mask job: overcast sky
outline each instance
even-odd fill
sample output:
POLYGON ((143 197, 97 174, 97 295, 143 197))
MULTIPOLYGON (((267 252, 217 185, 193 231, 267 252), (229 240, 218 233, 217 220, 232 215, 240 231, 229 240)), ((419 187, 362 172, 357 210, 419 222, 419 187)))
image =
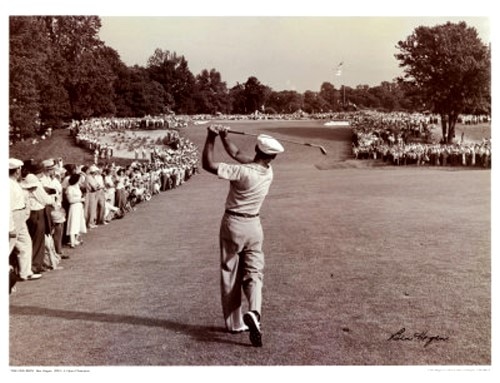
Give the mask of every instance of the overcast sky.
POLYGON ((184 55, 193 74, 198 74, 204 69, 214 68, 220 72, 228 87, 245 82, 249 76, 255 76, 264 84, 276 90, 318 91, 325 80, 339 87, 343 84, 353 86, 364 84, 372 86, 378 85, 383 81, 391 81, 402 73, 394 56, 398 51, 395 47, 398 41, 406 39, 418 25, 432 26, 450 21, 454 22, 463 21, 476 29, 484 43, 490 43, 490 20, 486 17, 382 17, 378 16, 364 17, 228 17, 102 17, 101 39, 109 46, 115 49, 126 64, 145 66, 156 48, 184 55), (344 62, 341 76, 336 76, 336 69, 340 62, 344 62))
POLYGON ((350 86, 365 84, 372 86, 378 85, 383 81, 391 81, 402 73, 394 56, 397 42, 406 39, 419 25, 432 26, 450 21, 457 22, 462 20, 477 30, 484 43, 492 42, 490 27, 495 30, 493 2, 489 0, 455 0, 451 3, 432 0, 421 0, 417 2, 356 0, 344 1, 309 0, 301 2, 278 0, 254 0, 247 2, 232 0, 186 0, 162 2, 151 0, 108 2, 101 0, 70 1, 54 0, 41 2, 34 0, 16 0, 7 2, 3 8, 8 15, 74 15, 83 14, 100 16, 102 21, 100 37, 109 46, 115 49, 126 64, 145 66, 156 48, 172 51, 185 57, 193 74, 197 75, 204 69, 217 69, 229 87, 245 82, 250 76, 255 76, 264 84, 276 90, 318 91, 325 80, 339 87, 343 84, 350 86), (342 76, 335 76, 339 62, 344 62, 342 76))

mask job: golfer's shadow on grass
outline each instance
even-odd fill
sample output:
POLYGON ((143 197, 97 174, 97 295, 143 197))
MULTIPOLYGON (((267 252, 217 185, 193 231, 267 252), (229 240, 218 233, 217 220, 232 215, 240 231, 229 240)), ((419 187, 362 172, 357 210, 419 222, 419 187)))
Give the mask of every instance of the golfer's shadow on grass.
POLYGON ((140 326, 155 327, 163 328, 176 333, 184 333, 202 342, 207 342, 224 343, 237 345, 250 346, 250 344, 227 339, 225 335, 235 337, 235 335, 230 334, 222 327, 208 326, 185 324, 163 319, 147 318, 135 316, 115 314, 85 312, 53 309, 43 307, 25 306, 10 306, 10 315, 37 316, 41 316, 71 320, 86 321, 116 324, 127 324, 140 326))

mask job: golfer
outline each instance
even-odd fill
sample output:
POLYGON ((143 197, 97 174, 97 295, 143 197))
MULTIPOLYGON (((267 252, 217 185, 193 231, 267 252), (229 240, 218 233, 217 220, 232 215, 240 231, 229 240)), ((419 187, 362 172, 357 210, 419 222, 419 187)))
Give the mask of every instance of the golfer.
POLYGON ((273 172, 270 162, 285 149, 276 139, 266 135, 258 135, 254 157, 244 155, 227 137, 228 128, 217 125, 209 126, 202 157, 203 169, 231 182, 225 205, 225 213, 221 221, 220 234, 221 276, 221 292, 223 313, 227 330, 236 333, 249 330, 252 346, 262 347, 260 322, 261 318, 264 254, 262 250, 263 240, 263 232, 259 216, 259 212, 273 179, 273 172), (215 139, 219 134, 222 144, 229 155, 241 164, 230 164, 214 162, 213 155, 215 139), (242 315, 242 289, 247 299, 249 311, 242 315))

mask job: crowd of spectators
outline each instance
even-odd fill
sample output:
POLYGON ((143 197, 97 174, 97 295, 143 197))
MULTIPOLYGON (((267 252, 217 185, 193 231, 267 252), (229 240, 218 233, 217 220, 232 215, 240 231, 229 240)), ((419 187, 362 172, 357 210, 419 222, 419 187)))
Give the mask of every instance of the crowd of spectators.
MULTIPOLYGON (((52 158, 41 161, 30 159, 9 159, 10 190, 10 225, 9 232, 11 281, 24 281, 40 279, 46 271, 62 269, 61 261, 70 257, 68 251, 82 245, 87 232, 122 218, 136 209, 138 204, 147 202, 157 194, 179 187, 198 172, 198 149, 190 140, 178 136, 176 148, 170 148, 162 152, 153 152, 146 158, 131 161, 129 165, 123 166, 116 165, 110 158, 85 164, 64 163, 62 158, 52 158)), ((94 120, 93 126, 100 125, 94 120)))
POLYGON ((94 156, 95 164, 100 160, 110 161, 118 151, 134 152, 136 161, 140 158, 145 159, 152 156, 167 157, 168 153, 166 147, 177 149, 186 143, 179 133, 178 128, 187 126, 187 117, 153 117, 148 116, 141 118, 95 118, 79 121, 72 121, 69 127, 70 134, 74 137, 75 143, 79 146, 91 152, 94 156), (140 131, 156 130, 163 131, 165 135, 155 142, 145 142, 154 141, 146 136, 139 136, 134 132, 140 131))
POLYGON ((222 114, 220 113, 212 115, 208 114, 201 114, 190 116, 188 118, 194 122, 220 120, 230 121, 249 120, 329 120, 327 119, 344 120, 351 119, 357 112, 331 112, 311 113, 307 113, 301 110, 298 110, 293 113, 264 113, 257 111, 250 114, 222 114))
MULTIPOLYGON (((456 166, 463 166, 487 168, 491 168, 491 138, 484 138, 479 142, 465 141, 463 135, 452 143, 433 143, 431 137, 433 128, 440 124, 440 120, 435 116, 419 114, 394 113, 390 114, 366 113, 357 115, 351 122, 353 130, 352 152, 355 159, 380 159, 396 166, 405 165, 456 166)), ((470 116, 463 116, 461 121, 468 121, 471 125, 486 121, 484 117, 471 118, 470 116)))
POLYGON ((78 130, 81 127, 89 124, 101 127, 105 130, 149 130, 178 129, 187 127, 190 117, 188 116, 164 115, 162 116, 150 116, 126 118, 116 117, 93 118, 85 120, 73 120, 70 124, 70 129, 78 130))

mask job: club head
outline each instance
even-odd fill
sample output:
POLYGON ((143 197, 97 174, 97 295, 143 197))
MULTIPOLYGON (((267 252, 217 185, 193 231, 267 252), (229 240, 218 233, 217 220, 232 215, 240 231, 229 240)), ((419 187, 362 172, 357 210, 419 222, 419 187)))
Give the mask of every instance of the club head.
POLYGON ((319 146, 320 150, 323 155, 327 155, 327 151, 326 150, 323 146, 319 146))

